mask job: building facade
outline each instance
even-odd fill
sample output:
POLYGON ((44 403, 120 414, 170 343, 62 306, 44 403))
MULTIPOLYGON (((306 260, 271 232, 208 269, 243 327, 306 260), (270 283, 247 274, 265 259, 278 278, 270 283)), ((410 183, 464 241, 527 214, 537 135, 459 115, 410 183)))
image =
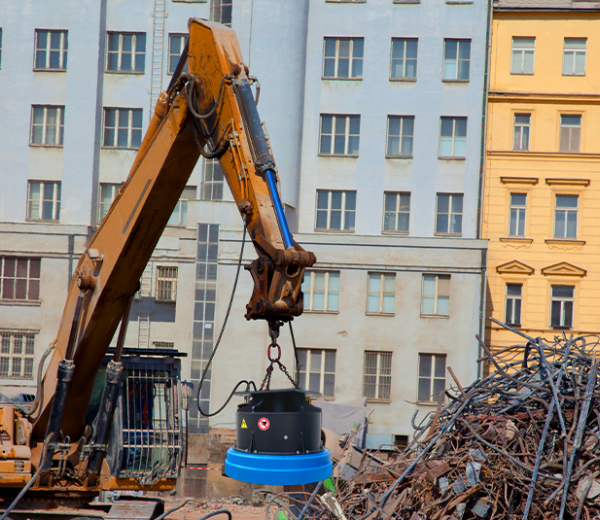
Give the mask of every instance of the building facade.
MULTIPOLYGON (((305 314, 294 322, 301 385, 341 404, 364 396, 372 412, 366 446, 403 444, 412 436, 411 418, 416 410, 433 411, 443 390, 453 384, 445 370, 451 366, 463 386, 478 376, 476 333, 482 333, 487 242, 478 239, 486 44, 487 6, 482 2, 436 0, 432 2, 379 0, 358 1, 308 0, 282 2, 165 0, 61 1, 40 5, 29 2, 1 4, 0 125, 0 251, 4 287, 14 287, 0 296, 4 368, 0 370, 0 385, 33 384, 39 359, 55 334, 74 265, 128 173, 159 92, 167 86, 184 43, 188 17, 210 17, 234 27, 248 65, 261 84, 260 113, 265 122, 278 166, 286 212, 297 241, 317 254, 318 264, 304 276, 305 314), (17 361, 20 341, 29 341, 27 371, 17 361)), ((197 391, 201 373, 215 345, 230 299, 242 238, 241 221, 216 162, 199 163, 142 279, 126 342, 126 346, 173 348, 188 354, 181 370, 197 391)), ((251 277, 242 271, 227 328, 199 399, 203 410, 219 408, 240 378, 262 381, 267 365, 267 325, 242 320, 252 289, 251 277)), ((209 422, 192 405, 188 424, 191 434, 204 435, 212 428, 235 428, 234 402, 209 422)), ((281 336, 284 364, 294 367, 291 337, 286 329, 281 336)), ((249 243, 243 258, 245 264, 255 256, 249 243)), ((287 385, 285 376, 276 373, 274 384, 287 385)), ((199 455, 192 463, 208 463, 199 455)))
MULTIPOLYGON (((522 330, 533 337, 593 333, 597 330, 598 314, 595 298, 598 288, 595 255, 599 245, 596 218, 599 203, 597 180, 600 145, 597 136, 600 71, 595 64, 600 37, 600 12, 597 5, 587 2, 550 2, 500 1, 494 3, 489 99, 483 236, 489 239, 488 268, 488 315, 522 330)), ((515 335, 488 321, 486 334, 489 344, 499 347, 515 344, 515 335)))

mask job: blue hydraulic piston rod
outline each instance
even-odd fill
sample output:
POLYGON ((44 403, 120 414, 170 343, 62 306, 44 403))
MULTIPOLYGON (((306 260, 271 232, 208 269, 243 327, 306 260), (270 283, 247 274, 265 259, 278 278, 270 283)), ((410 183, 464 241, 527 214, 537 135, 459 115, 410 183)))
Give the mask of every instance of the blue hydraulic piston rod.
POLYGON ((272 200, 274 204, 276 213, 286 248, 293 247, 292 235, 291 235, 280 197, 278 192, 275 172, 268 168, 265 172, 272 200))

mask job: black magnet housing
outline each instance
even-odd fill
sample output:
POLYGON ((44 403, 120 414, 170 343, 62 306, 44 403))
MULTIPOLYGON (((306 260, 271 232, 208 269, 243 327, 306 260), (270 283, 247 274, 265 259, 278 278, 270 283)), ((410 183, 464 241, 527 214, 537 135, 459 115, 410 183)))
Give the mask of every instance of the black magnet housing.
POLYGON ((321 409, 310 404, 307 399, 305 391, 294 389, 285 389, 250 392, 250 402, 239 406, 236 416, 237 428, 237 443, 234 450, 250 453, 281 455, 293 455, 315 453, 323 450, 321 439, 321 409))

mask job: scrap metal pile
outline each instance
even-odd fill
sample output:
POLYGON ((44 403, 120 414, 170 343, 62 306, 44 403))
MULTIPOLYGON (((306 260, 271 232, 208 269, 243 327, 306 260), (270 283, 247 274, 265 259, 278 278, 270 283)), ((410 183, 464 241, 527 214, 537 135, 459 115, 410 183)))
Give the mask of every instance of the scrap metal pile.
POLYGON ((457 380, 455 389, 446 393, 447 404, 429 415, 416 429, 415 437, 407 449, 394 460, 376 464, 365 454, 358 471, 337 490, 336 497, 347 519, 362 520, 388 519, 427 520, 474 519, 596 519, 600 518, 600 397, 595 348, 600 352, 599 337, 557 338, 552 342, 527 337, 527 343, 491 352, 479 341, 494 371, 489 376, 463 389, 457 380))

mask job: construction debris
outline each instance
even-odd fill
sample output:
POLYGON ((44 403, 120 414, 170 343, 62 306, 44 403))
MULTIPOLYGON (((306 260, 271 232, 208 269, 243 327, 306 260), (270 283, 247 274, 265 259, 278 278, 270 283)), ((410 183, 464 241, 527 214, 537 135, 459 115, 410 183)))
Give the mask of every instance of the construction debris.
POLYGON ((401 519, 410 520, 499 519, 600 519, 600 389, 595 348, 599 350, 600 337, 556 338, 552 341, 529 337, 515 331, 526 339, 526 343, 492 352, 479 340, 491 368, 491 375, 464 388, 457 383, 456 389, 445 392, 447 404, 441 404, 418 425, 413 423, 417 433, 409 446, 393 460, 374 466, 365 455, 359 469, 348 481, 338 483, 335 497, 342 508, 342 513, 332 506, 323 511, 324 502, 307 511, 305 518, 324 516, 354 520, 401 519))

